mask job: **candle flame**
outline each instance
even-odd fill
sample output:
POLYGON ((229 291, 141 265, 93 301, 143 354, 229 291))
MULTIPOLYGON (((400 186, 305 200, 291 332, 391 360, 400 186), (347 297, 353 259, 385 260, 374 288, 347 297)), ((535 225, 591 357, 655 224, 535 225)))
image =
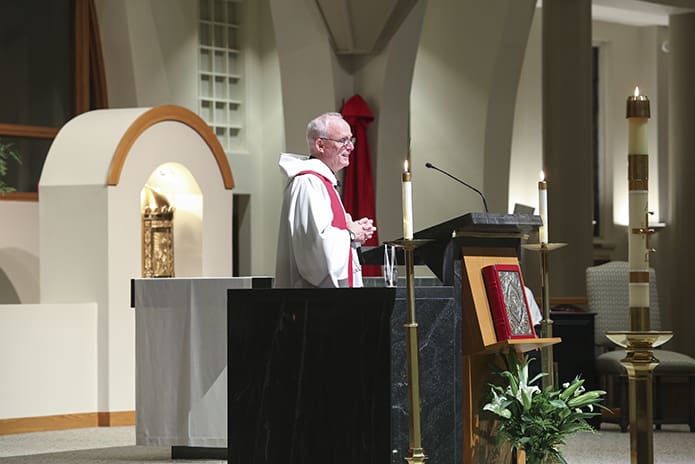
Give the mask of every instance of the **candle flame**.
POLYGON ((636 86, 634 92, 634 96, 637 97, 640 95, 639 88, 640 87, 636 86))
POLYGON ((540 172, 540 181, 544 181, 545 179, 544 171, 542 169, 540 172))
POLYGON ((408 160, 405 160, 404 163, 404 172, 408 173, 409 167, 408 160))

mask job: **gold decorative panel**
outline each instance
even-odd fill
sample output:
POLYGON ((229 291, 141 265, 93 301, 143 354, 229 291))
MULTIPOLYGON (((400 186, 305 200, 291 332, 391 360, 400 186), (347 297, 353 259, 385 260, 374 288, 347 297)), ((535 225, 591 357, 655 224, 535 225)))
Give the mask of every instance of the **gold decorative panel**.
POLYGON ((170 205, 166 197, 149 186, 145 186, 143 190, 142 229, 142 274, 143 278, 158 277, 174 277, 174 238, 173 229, 175 208, 170 205))

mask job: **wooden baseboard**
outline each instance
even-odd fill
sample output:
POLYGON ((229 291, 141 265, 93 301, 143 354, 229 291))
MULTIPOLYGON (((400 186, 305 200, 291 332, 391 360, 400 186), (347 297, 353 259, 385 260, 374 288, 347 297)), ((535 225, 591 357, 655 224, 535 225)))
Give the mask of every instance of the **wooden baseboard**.
POLYGON ((135 425, 136 421, 136 415, 135 411, 118 411, 114 412, 98 412, 98 426, 124 426, 135 425))
POLYGON ((8 419, 0 419, 0 435, 72 429, 102 426, 120 426, 135 425, 135 411, 120 411, 116 412, 83 413, 8 419))

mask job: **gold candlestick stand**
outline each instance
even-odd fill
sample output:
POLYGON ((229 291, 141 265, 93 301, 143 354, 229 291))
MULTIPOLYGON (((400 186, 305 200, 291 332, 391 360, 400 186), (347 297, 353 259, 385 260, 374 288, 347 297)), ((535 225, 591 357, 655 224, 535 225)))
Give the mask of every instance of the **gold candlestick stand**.
MULTIPOLYGON (((551 307, 550 303, 549 282, 549 252, 553 251, 566 246, 566 243, 540 243, 536 244, 523 244, 522 248, 540 253, 541 261, 542 318, 541 325, 541 338, 553 338, 552 320, 550 316, 551 307)), ((549 374, 542 379, 543 387, 552 386, 556 386, 556 380, 553 355, 553 348, 550 344, 541 348, 541 359, 542 371, 549 374)))
MULTIPOLYGON (((628 373, 629 389, 629 415, 631 460, 631 464, 653 464, 653 419, 652 374, 659 361, 654 357, 653 349, 662 345, 672 338, 672 332, 666 331, 637 330, 633 331, 617 332, 607 332, 606 336, 614 343, 626 349, 627 355, 621 362, 625 367, 628 373)), ((631 318, 633 323, 635 318, 631 318)))
POLYGON ((404 459, 412 464, 424 464, 427 458, 422 447, 421 434, 419 379, 419 360, 418 327, 416 320, 414 272, 414 249, 433 240, 414 240, 406 239, 388 243, 404 249, 406 270, 408 319, 404 325, 406 333, 408 364, 409 410, 409 449, 410 455, 404 459))
POLYGON ((672 338, 672 332, 650 331, 649 298, 647 293, 646 299, 637 297, 637 292, 644 283, 649 284, 649 254, 655 250, 649 248, 649 235, 655 232, 649 227, 648 194, 648 176, 649 166, 646 142, 646 122, 650 116, 649 100, 636 87, 634 96, 628 97, 625 117, 629 118, 628 133, 628 184, 630 200, 629 209, 630 219, 628 233, 628 252, 630 267, 629 283, 630 295, 630 331, 618 332, 607 332, 606 335, 612 342, 626 349, 626 357, 621 361, 628 374, 631 464, 654 464, 653 438, 653 409, 652 382, 653 372, 659 361, 654 356, 654 349, 672 338), (639 215, 643 213, 645 217, 640 220, 639 215), (633 287, 636 291, 634 298, 632 293, 633 287))

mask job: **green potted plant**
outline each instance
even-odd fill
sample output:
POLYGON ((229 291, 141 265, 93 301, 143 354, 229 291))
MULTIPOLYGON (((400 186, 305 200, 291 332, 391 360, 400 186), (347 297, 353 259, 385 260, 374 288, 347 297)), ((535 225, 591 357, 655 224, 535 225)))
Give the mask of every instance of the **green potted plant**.
POLYGON ((597 408, 605 408, 600 404, 605 391, 600 390, 586 391, 583 385, 584 381, 578 376, 571 382, 563 384, 561 388, 547 387, 543 390, 534 384, 547 373, 540 373, 529 381, 528 374, 529 358, 524 355, 521 359, 512 351, 503 357, 507 370, 496 369, 502 380, 501 384, 490 384, 490 399, 483 409, 492 413, 500 422, 497 441, 507 441, 518 453, 523 449, 528 464, 566 463, 560 448, 564 444, 567 437, 579 431, 595 431, 586 420, 600 413, 597 408))
POLYGON ((5 143, 0 140, 0 194, 3 194, 15 191, 15 189, 5 183, 4 178, 6 176, 8 167, 8 161, 12 159, 21 164, 21 156, 12 143, 5 143))

